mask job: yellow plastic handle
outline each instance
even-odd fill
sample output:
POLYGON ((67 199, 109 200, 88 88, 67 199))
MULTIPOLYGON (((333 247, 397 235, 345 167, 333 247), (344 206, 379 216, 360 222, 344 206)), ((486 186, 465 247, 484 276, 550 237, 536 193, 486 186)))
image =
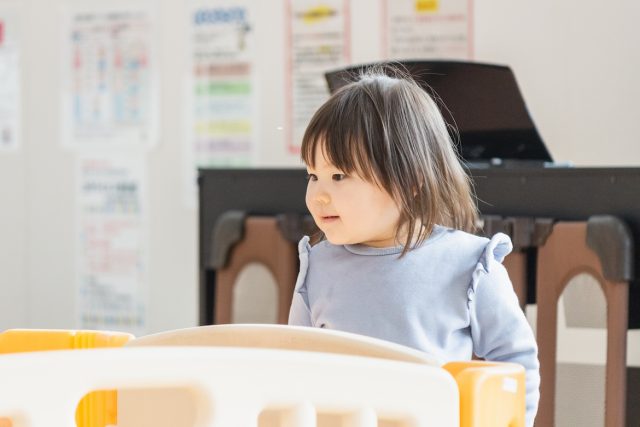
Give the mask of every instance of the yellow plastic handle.
POLYGON ((499 426, 520 427, 525 425, 525 370, 520 364, 479 361, 470 361, 468 362, 451 362, 443 366, 456 380, 460 393, 460 427, 492 427, 499 426))

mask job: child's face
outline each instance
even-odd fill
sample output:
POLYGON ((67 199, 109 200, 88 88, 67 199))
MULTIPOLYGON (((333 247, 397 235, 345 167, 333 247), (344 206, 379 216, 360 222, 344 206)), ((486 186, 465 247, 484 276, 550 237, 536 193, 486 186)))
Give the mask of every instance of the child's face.
POLYGON ((307 167, 309 178, 306 195, 306 204, 316 223, 332 244, 362 244, 375 247, 395 246, 399 244, 395 239, 396 229, 400 219, 400 211, 391 196, 375 184, 367 182, 355 174, 348 176, 326 160, 320 144, 317 144, 315 155, 315 168, 307 167))

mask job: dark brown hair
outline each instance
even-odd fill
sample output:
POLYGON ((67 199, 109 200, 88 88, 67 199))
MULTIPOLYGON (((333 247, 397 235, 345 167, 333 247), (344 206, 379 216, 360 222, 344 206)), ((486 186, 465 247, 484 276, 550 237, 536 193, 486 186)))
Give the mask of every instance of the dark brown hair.
POLYGON ((428 237, 436 224, 471 232, 475 230, 478 214, 470 179, 461 164, 443 118, 436 104, 426 91, 411 78, 396 68, 369 68, 353 82, 341 88, 322 105, 311 119, 302 140, 301 157, 305 163, 315 168, 315 148, 320 143, 328 161, 347 174, 354 173, 384 190, 395 200, 402 214, 396 230, 396 237, 402 232, 407 233, 402 256, 413 247, 412 242, 418 245, 428 237), (415 235, 416 226, 422 224, 420 231, 415 235))

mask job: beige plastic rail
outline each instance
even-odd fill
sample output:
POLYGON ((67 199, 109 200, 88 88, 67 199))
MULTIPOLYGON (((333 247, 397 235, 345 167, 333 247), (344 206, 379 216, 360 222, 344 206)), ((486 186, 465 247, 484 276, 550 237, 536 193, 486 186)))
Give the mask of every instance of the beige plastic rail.
POLYGON ((328 329, 270 324, 223 324, 171 330, 144 336, 129 341, 126 345, 130 347, 145 346, 196 346, 239 347, 281 349, 332 353, 370 357, 440 366, 441 362, 425 353, 406 346, 358 334, 328 329))
MULTIPOLYGON (((440 366, 439 362, 424 353, 411 348, 386 341, 352 333, 315 328, 274 325, 231 324, 199 327, 167 331, 138 338, 127 343, 127 347, 152 346, 206 346, 280 349, 353 355, 434 366, 440 366)), ((460 397, 460 427, 514 427, 523 426, 525 421, 525 384, 523 367, 514 364, 473 361, 447 363, 443 367, 456 379, 460 397)), ((118 396, 118 418, 120 427, 165 427, 192 426, 195 409, 192 396, 184 389, 140 390, 121 390, 118 396)), ((288 426, 285 415, 276 411, 262 413, 260 427, 273 427, 288 426)), ((343 427, 344 416, 318 416, 318 427, 343 427)), ((381 421, 380 425, 397 427, 392 423, 381 421)))
POLYGON ((265 410, 276 409, 282 412, 286 426, 315 427, 317 414, 329 413, 342 414, 342 427, 374 427, 380 416, 398 426, 426 426, 453 427, 459 425, 459 391, 453 377, 440 367, 366 357, 288 350, 236 348, 176 347, 148 347, 144 348, 105 349, 5 355, 0 366, 0 415, 11 417, 14 427, 74 426, 76 405, 85 394, 95 389, 152 388, 177 387, 190 390, 197 405, 193 427, 257 427, 260 414, 265 410))

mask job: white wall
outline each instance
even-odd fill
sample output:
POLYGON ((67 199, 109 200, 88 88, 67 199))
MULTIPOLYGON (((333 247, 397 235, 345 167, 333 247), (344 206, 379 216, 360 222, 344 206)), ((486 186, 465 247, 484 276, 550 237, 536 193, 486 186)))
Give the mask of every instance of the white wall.
POLYGON ((615 0, 605 3, 589 0, 538 1, 512 0, 476 0, 476 56, 478 60, 505 63, 513 68, 534 119, 554 158, 561 161, 573 161, 577 166, 640 165, 640 124, 638 120, 640 87, 637 77, 640 71, 640 37, 636 23, 640 16, 640 3, 630 0, 615 0))
MULTIPOLYGON (((475 20, 475 59, 512 66, 531 112, 554 158, 560 161, 572 161, 577 165, 638 165, 640 161, 640 108, 636 105, 640 95, 640 52, 636 27, 640 19, 640 4, 631 0, 606 2, 567 0, 562 1, 478 0, 474 2, 475 20)), ((62 32, 59 11, 64 0, 20 0, 16 3, 21 16, 22 82, 23 103, 22 144, 19 151, 0 155, 0 330, 11 327, 74 327, 75 281, 74 255, 76 238, 74 221, 75 153, 61 148, 59 116, 60 71, 63 59, 59 44, 62 32)), ((149 215, 149 290, 148 309, 149 332, 194 325, 197 321, 197 212, 184 204, 184 106, 181 101, 185 87, 186 18, 184 0, 157 0, 159 26, 158 45, 161 98, 159 144, 147 156, 149 215)), ((262 92, 259 104, 263 112, 260 166, 294 166, 300 163, 286 151, 279 126, 284 126, 284 0, 255 0, 260 13, 255 26, 262 92)), ((367 62, 378 59, 380 16, 373 0, 352 0, 353 62, 367 62)))

